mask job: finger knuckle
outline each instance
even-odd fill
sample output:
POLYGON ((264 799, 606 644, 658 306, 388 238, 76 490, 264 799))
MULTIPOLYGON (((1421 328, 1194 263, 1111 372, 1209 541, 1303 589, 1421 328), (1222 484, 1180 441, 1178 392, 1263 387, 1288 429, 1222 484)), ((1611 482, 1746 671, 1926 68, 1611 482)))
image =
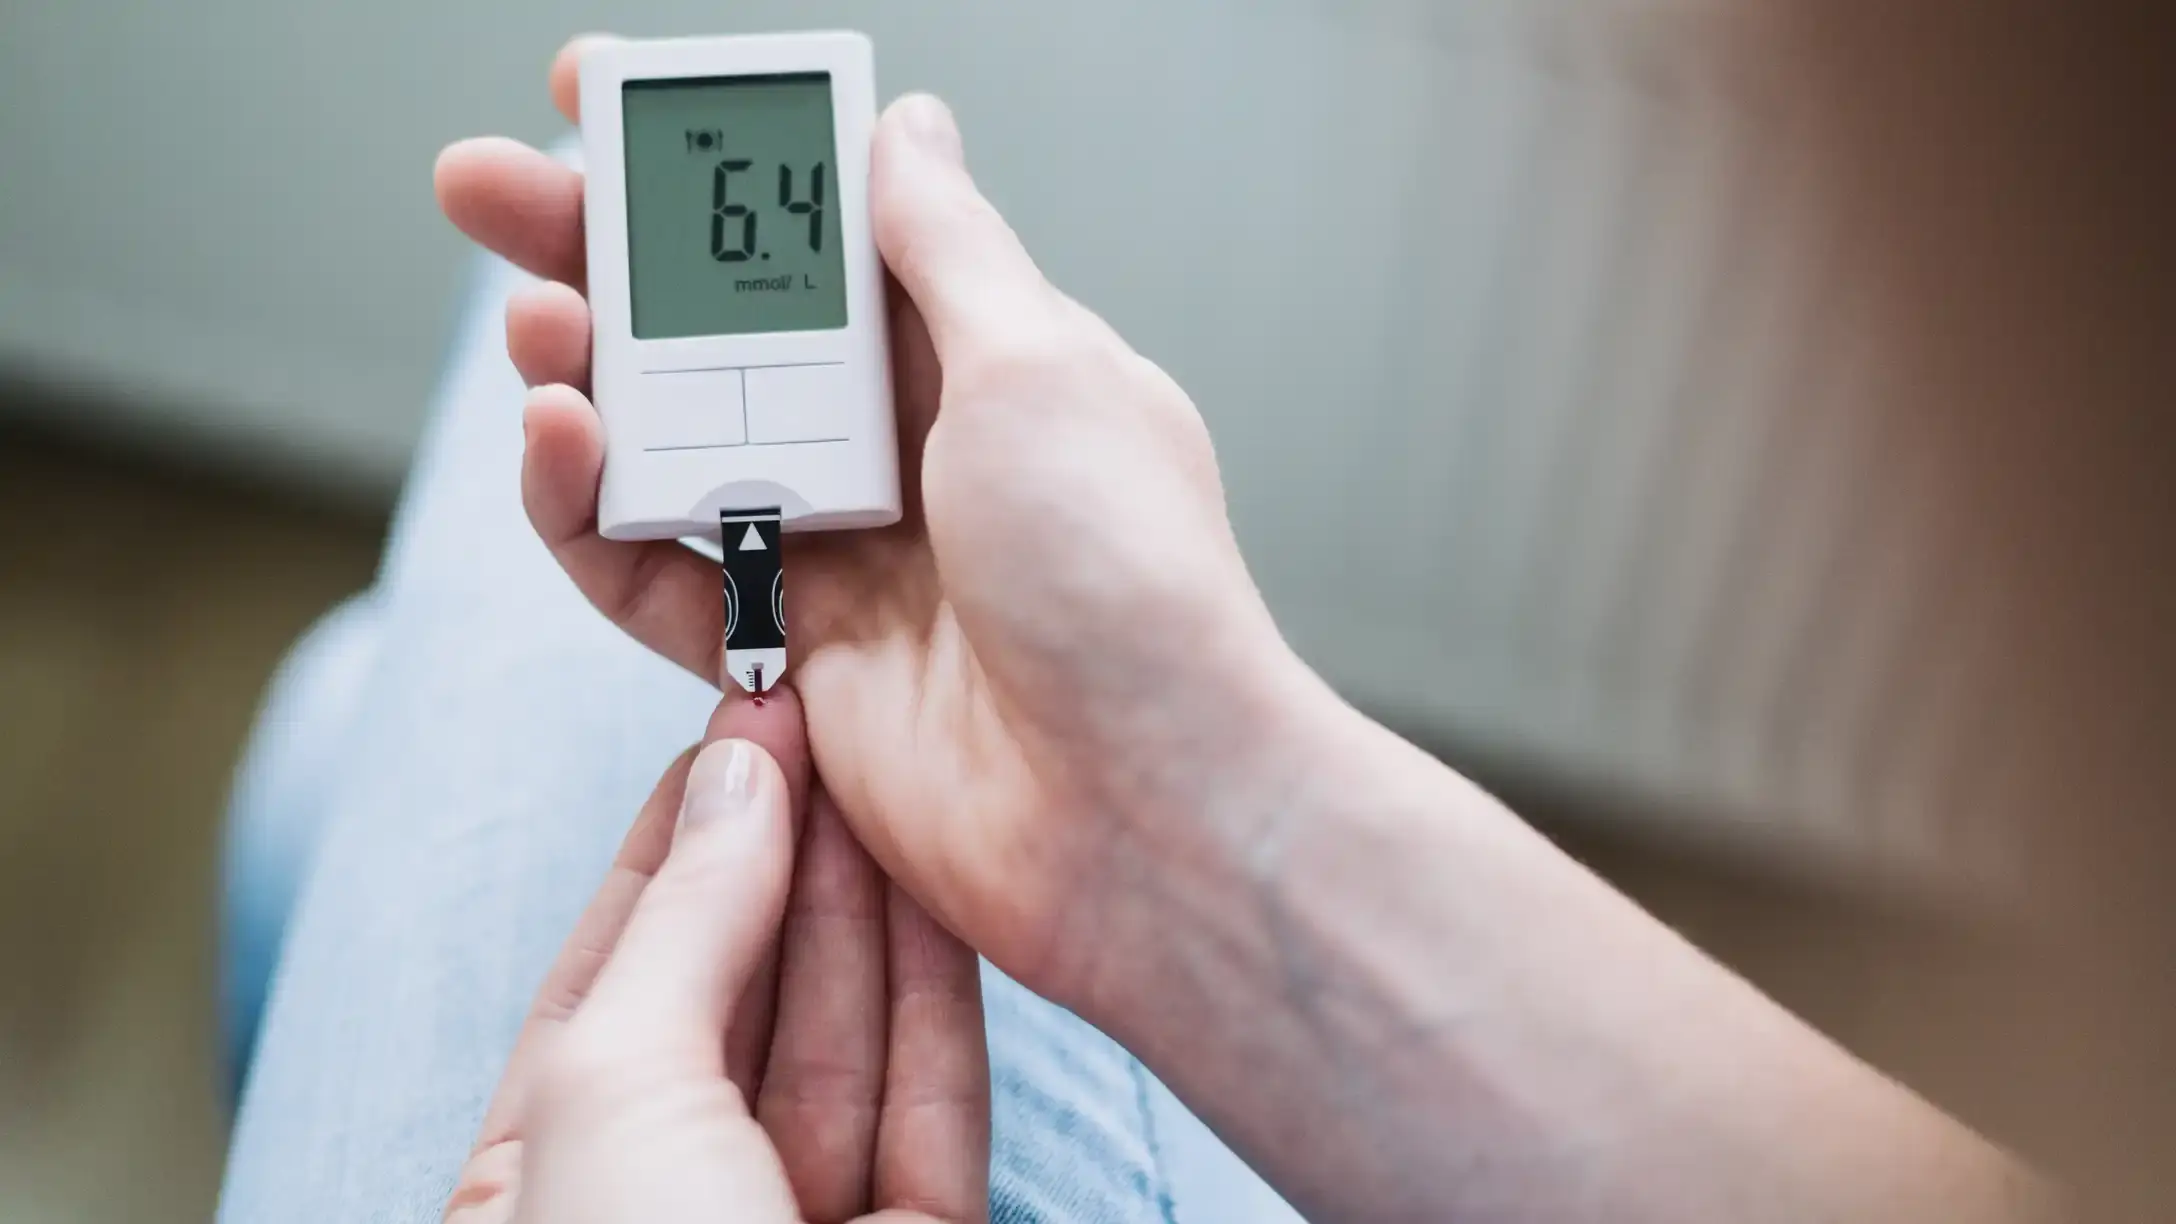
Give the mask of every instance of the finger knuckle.
POLYGON ((679 605, 670 599, 671 585, 668 579, 675 556, 665 549, 644 549, 637 557, 633 565, 615 581, 601 586, 592 595, 594 604, 610 621, 623 627, 639 639, 650 640, 649 634, 662 632, 672 624, 680 611, 679 605))
POLYGON ((540 1103, 546 1110, 591 1100, 608 1091, 624 1077, 627 1060, 620 1044, 600 1026, 578 1018, 562 1027, 541 1055, 537 1069, 536 1092, 540 1103))
POLYGON ((736 891, 737 881, 732 870, 735 864, 704 860, 683 850, 679 859, 670 859, 645 888, 640 905, 648 912, 675 924, 703 924, 719 909, 718 896, 736 891))

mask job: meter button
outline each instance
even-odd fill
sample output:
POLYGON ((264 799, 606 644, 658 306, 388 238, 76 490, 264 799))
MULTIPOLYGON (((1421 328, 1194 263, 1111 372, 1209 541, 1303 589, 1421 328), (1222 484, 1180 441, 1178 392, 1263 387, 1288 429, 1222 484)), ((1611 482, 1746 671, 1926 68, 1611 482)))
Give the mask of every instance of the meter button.
POLYGON ((642 375, 638 432, 644 450, 692 449, 737 446, 748 442, 743 376, 740 370, 721 370, 653 373, 642 375))
POLYGON ((844 364, 750 368, 746 373, 748 441, 755 444, 805 443, 847 440, 850 436, 849 423, 850 379, 844 364))

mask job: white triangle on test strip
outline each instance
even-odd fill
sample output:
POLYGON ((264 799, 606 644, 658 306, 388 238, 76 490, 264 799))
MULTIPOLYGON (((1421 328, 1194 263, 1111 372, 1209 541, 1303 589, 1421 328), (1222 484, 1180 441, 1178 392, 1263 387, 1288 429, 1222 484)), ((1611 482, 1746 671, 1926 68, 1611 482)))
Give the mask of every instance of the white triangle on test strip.
POLYGON ((738 551, 760 551, 765 550, 766 546, 755 524, 750 524, 739 547, 738 551))

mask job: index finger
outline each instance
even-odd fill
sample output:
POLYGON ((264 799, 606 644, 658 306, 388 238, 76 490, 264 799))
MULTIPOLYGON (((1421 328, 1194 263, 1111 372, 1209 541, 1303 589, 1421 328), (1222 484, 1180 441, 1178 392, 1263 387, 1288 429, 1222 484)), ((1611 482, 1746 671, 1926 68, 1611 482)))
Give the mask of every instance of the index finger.
POLYGON ((434 190, 446 218, 472 240, 538 277, 581 288, 586 280, 583 174, 540 151, 507 138, 487 137, 459 141, 442 151, 434 168, 434 190))
MULTIPOLYGON (((545 280, 582 288, 586 279, 582 174, 549 155, 511 140, 487 137, 458 141, 443 150, 434 169, 434 188, 445 215, 466 235, 518 266, 545 280)), ((586 50, 613 39, 610 35, 584 34, 571 40, 557 53, 548 74, 553 105, 571 122, 579 123, 579 63, 586 50)))

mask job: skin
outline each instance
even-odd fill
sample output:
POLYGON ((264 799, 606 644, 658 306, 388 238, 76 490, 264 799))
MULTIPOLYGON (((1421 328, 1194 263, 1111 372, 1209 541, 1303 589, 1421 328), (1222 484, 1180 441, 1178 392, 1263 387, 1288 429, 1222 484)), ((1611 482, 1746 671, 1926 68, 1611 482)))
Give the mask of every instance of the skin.
MULTIPOLYGON (((896 282, 891 323, 910 515, 898 529, 792 539, 789 606, 812 762, 848 827, 888 877, 966 944, 1127 1043, 1304 1212, 1345 1220, 2012 1220, 2047 1212, 2045 1196, 2007 1157, 1807 1029, 1558 852, 1489 796, 1347 707, 1293 655, 1278 634, 1234 544, 1206 428, 1179 387, 1048 282, 967 174, 959 132, 940 102, 910 96, 885 113, 872 150, 872 212, 879 246, 896 282)), ((717 675, 722 623, 712 564, 672 544, 610 544, 593 531, 603 435, 589 401, 579 174, 511 141, 456 144, 437 167, 440 202, 459 228, 545 280, 509 305, 508 350, 529 383, 523 493, 536 528, 582 591, 638 639, 709 679, 717 675)), ((552 71, 553 96, 574 120, 576 46, 552 71)))

